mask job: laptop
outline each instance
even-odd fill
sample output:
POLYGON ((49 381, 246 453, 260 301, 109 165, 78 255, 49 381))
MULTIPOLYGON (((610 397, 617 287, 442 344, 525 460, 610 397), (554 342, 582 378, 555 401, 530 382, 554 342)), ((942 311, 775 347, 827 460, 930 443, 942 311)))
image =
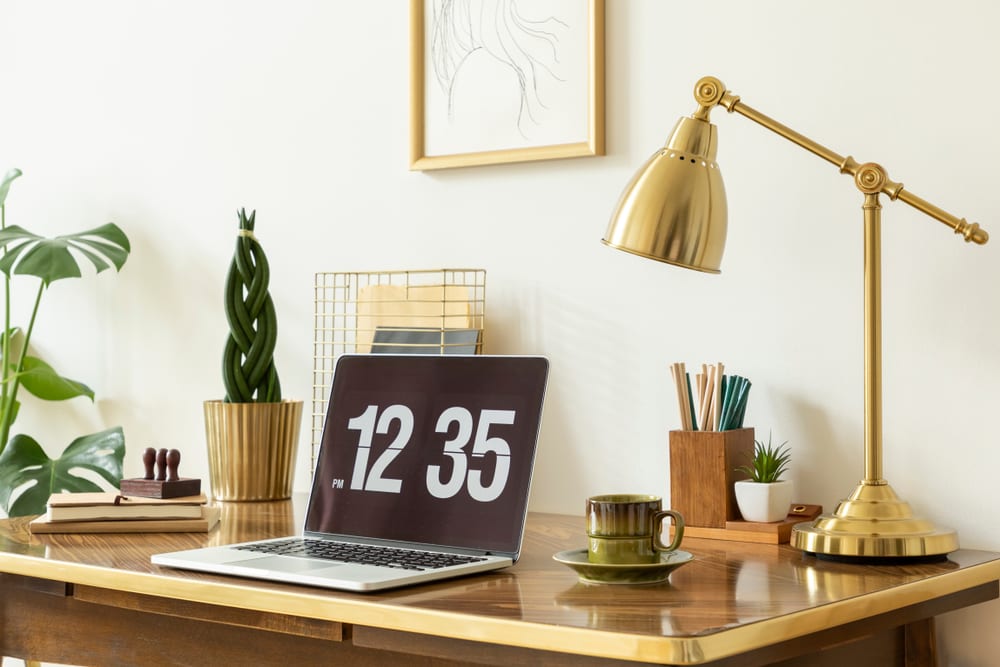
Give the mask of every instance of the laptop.
POLYGON ((352 591, 372 591, 498 569, 511 565, 519 558, 548 369, 548 360, 539 356, 343 354, 337 361, 302 535, 219 547, 210 547, 152 555, 154 565, 352 591))

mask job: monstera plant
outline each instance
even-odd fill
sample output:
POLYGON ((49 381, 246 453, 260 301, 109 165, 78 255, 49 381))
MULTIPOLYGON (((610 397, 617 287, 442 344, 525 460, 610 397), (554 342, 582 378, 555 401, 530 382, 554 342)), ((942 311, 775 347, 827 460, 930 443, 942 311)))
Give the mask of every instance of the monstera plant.
POLYGON ((114 486, 120 481, 125 448, 122 428, 116 427, 78 438, 69 444, 58 458, 52 460, 35 439, 27 435, 10 435, 20 407, 18 397, 20 388, 43 400, 60 401, 85 396, 93 401, 94 393, 86 384, 60 376, 48 363, 28 352, 42 297, 54 281, 82 276, 78 257, 86 258, 99 273, 113 266, 120 271, 130 252, 130 243, 120 228, 111 223, 75 234, 46 239, 18 226, 6 226, 6 199, 11 183, 22 173, 14 168, 0 182, 0 269, 4 274, 4 326, 0 337, 0 506, 10 517, 43 513, 50 494, 55 492, 99 491, 99 484, 76 473, 88 469, 114 486), (36 277, 39 283, 27 328, 23 330, 11 325, 11 278, 17 275, 36 277))

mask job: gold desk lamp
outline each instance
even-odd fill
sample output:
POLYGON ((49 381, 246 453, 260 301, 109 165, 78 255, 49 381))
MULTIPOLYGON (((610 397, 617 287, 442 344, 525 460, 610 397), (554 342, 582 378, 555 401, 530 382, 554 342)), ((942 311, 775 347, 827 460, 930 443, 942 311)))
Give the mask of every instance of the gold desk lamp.
POLYGON ((905 203, 952 228, 959 236, 978 244, 986 244, 989 234, 978 225, 956 217, 904 189, 903 185, 889 180, 884 168, 874 163, 859 164, 851 156, 843 157, 744 104, 716 78, 706 76, 696 83, 694 94, 699 107, 692 116, 679 119, 664 148, 655 153, 631 180, 620 199, 603 240, 606 245, 644 257, 709 273, 719 273, 727 230, 727 205, 720 170, 716 162, 717 128, 709 122, 710 111, 717 105, 742 115, 837 166, 841 173, 851 175, 864 197, 863 214, 865 232, 864 261, 865 414, 864 477, 853 493, 839 504, 834 514, 824 514, 813 522, 798 524, 793 530, 790 544, 804 551, 845 560, 901 558, 939 558, 958 549, 958 536, 954 530, 935 527, 931 522, 914 516, 908 504, 899 498, 883 477, 882 465, 881 342, 881 217, 880 192, 905 203))

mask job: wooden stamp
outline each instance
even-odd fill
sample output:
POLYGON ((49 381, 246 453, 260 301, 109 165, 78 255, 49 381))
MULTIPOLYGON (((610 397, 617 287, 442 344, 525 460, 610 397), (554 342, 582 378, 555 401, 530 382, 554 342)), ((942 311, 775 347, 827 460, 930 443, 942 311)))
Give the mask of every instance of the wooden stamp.
POLYGON ((121 494, 163 499, 200 495, 201 491, 201 480, 196 478, 179 478, 180 451, 176 449, 160 449, 146 448, 143 453, 144 478, 123 479, 120 484, 121 494))

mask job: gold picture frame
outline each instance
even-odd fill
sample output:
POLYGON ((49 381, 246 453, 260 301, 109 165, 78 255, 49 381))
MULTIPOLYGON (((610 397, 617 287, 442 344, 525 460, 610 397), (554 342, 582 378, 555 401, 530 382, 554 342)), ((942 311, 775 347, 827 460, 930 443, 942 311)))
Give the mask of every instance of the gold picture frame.
POLYGON ((410 0, 411 55, 411 125, 410 170, 427 170, 600 155, 605 155, 604 0, 554 0, 521 4, 519 8, 536 13, 534 17, 523 17, 509 0, 493 0, 488 6, 508 13, 500 21, 484 27, 485 22, 497 20, 474 0, 410 0))

